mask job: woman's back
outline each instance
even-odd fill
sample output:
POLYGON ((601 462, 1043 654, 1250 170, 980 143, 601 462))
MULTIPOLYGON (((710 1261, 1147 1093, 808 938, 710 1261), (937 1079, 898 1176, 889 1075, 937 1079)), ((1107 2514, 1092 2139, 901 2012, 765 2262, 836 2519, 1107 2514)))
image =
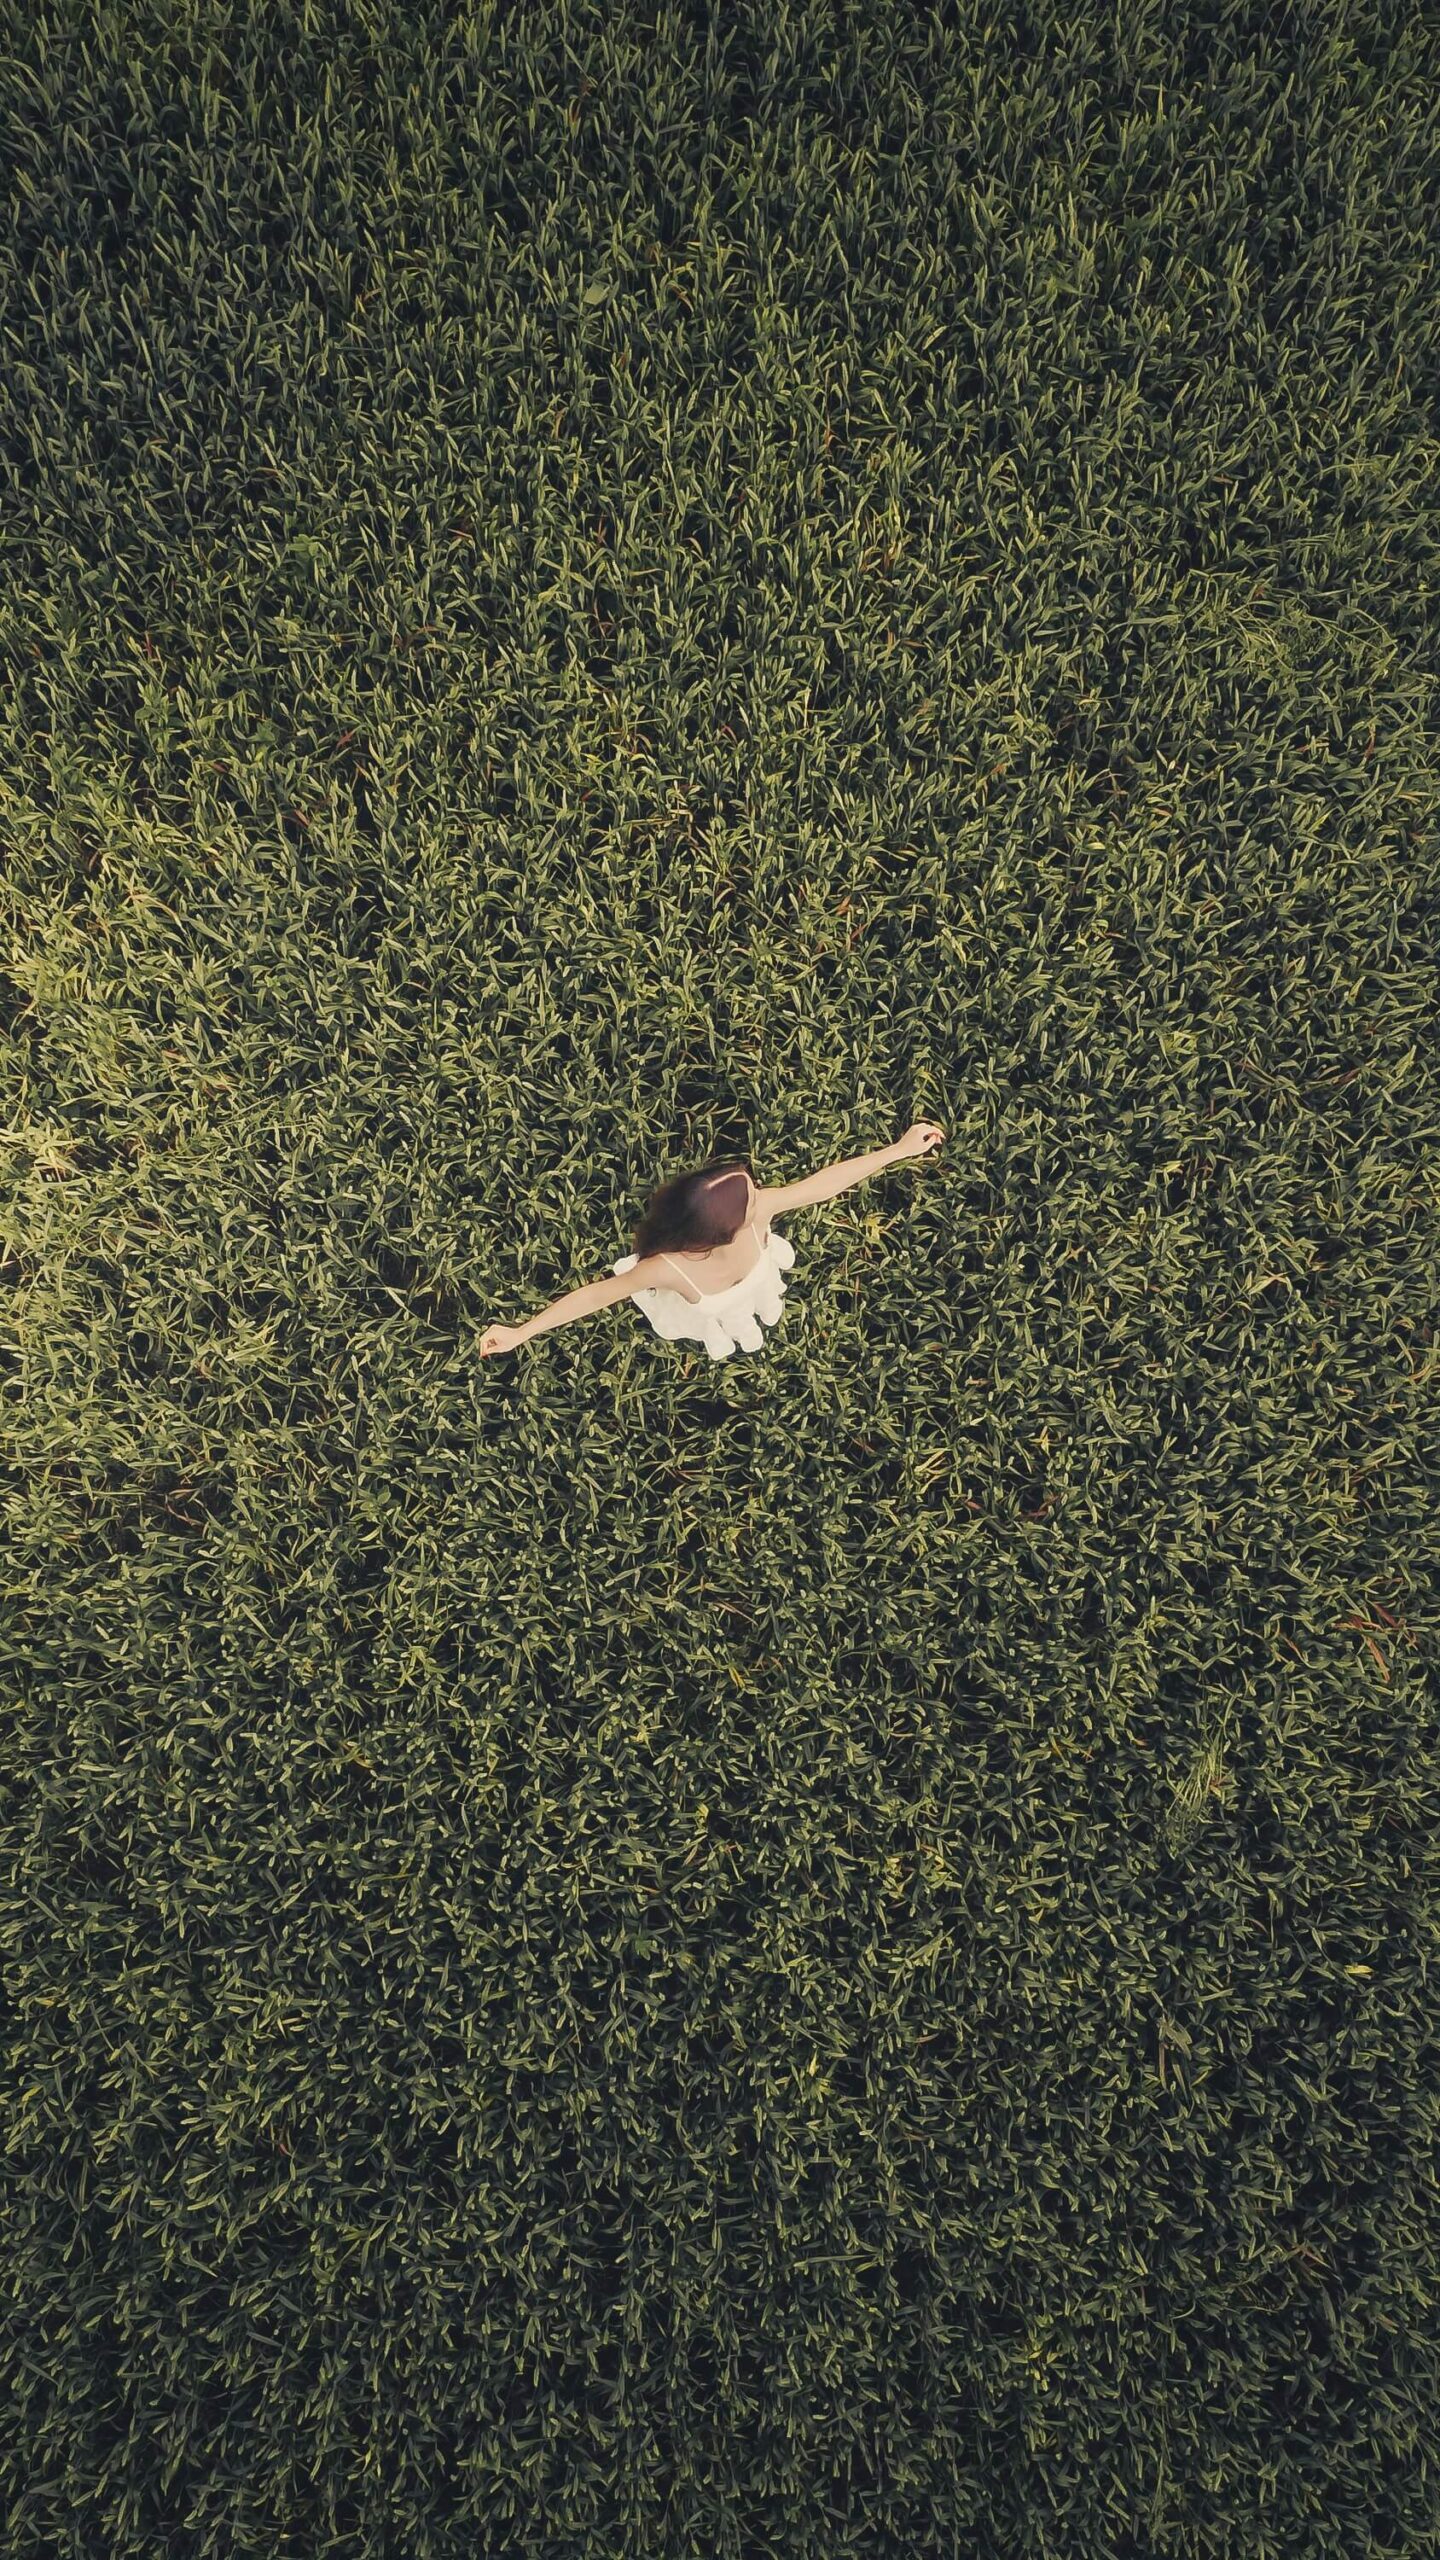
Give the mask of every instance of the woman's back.
POLYGON ((768 1219, 762 1233, 757 1231, 757 1222, 753 1220, 724 1246, 696 1253, 657 1254, 654 1258, 674 1274, 674 1287, 691 1303, 698 1302, 692 1292, 705 1299, 725 1296, 756 1272, 767 1253, 771 1231, 768 1219))

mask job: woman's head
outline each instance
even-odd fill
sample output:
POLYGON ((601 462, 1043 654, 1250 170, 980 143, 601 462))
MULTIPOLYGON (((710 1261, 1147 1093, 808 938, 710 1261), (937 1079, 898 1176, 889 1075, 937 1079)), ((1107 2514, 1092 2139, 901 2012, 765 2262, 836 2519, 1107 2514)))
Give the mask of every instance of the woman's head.
POLYGON ((700 1252, 713 1250, 729 1242, 751 1218, 758 1192, 746 1160, 729 1159, 671 1179, 652 1194, 634 1230, 635 1251, 640 1259, 657 1252, 700 1252))

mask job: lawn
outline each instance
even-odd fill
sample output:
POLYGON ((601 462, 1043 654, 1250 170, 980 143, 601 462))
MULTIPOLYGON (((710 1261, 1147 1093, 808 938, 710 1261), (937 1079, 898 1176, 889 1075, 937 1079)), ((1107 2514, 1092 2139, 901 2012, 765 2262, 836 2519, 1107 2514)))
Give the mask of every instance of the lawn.
POLYGON ((1440 1982, 1440 18, 1426 5, 1014 7, 528 0, 509 6, 33 0, 0 42, 0 1340, 4 1353, 0 1768, 5 2552, 23 2560, 1415 2560, 1438 2545, 1440 1982), (780 1223, 797 1249, 781 1324, 753 1358, 661 1343, 628 1303, 481 1360, 479 1336, 608 1271, 663 1177, 737 1154, 769 1185, 891 1141, 925 1116, 945 1147, 780 1223))

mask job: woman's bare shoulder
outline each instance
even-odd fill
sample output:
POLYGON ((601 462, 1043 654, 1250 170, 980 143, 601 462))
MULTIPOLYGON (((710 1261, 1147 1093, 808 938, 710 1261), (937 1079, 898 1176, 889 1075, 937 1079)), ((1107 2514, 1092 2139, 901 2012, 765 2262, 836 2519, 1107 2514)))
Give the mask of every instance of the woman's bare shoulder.
POLYGON ((627 1289, 672 1285, 674 1277, 670 1261, 662 1255, 653 1254, 638 1260, 627 1272, 622 1275, 627 1289))

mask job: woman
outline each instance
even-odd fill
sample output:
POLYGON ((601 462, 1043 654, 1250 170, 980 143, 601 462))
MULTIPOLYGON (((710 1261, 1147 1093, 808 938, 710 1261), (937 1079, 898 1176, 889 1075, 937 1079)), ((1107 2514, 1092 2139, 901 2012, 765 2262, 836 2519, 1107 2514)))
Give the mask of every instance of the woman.
POLYGON ((785 1286, 782 1273, 794 1263, 794 1249, 787 1238, 772 1234, 770 1221, 778 1214, 831 1199, 892 1164, 933 1152, 945 1135, 939 1124, 917 1120, 895 1144, 837 1162, 788 1187, 760 1188, 744 1161, 731 1161, 672 1178, 652 1195, 635 1230, 636 1251, 615 1262, 611 1275, 570 1292, 518 1326, 493 1325, 480 1339, 481 1356, 513 1349, 534 1336, 632 1298, 663 1339, 701 1342, 715 1359, 763 1346, 762 1326, 777 1322, 785 1286))

